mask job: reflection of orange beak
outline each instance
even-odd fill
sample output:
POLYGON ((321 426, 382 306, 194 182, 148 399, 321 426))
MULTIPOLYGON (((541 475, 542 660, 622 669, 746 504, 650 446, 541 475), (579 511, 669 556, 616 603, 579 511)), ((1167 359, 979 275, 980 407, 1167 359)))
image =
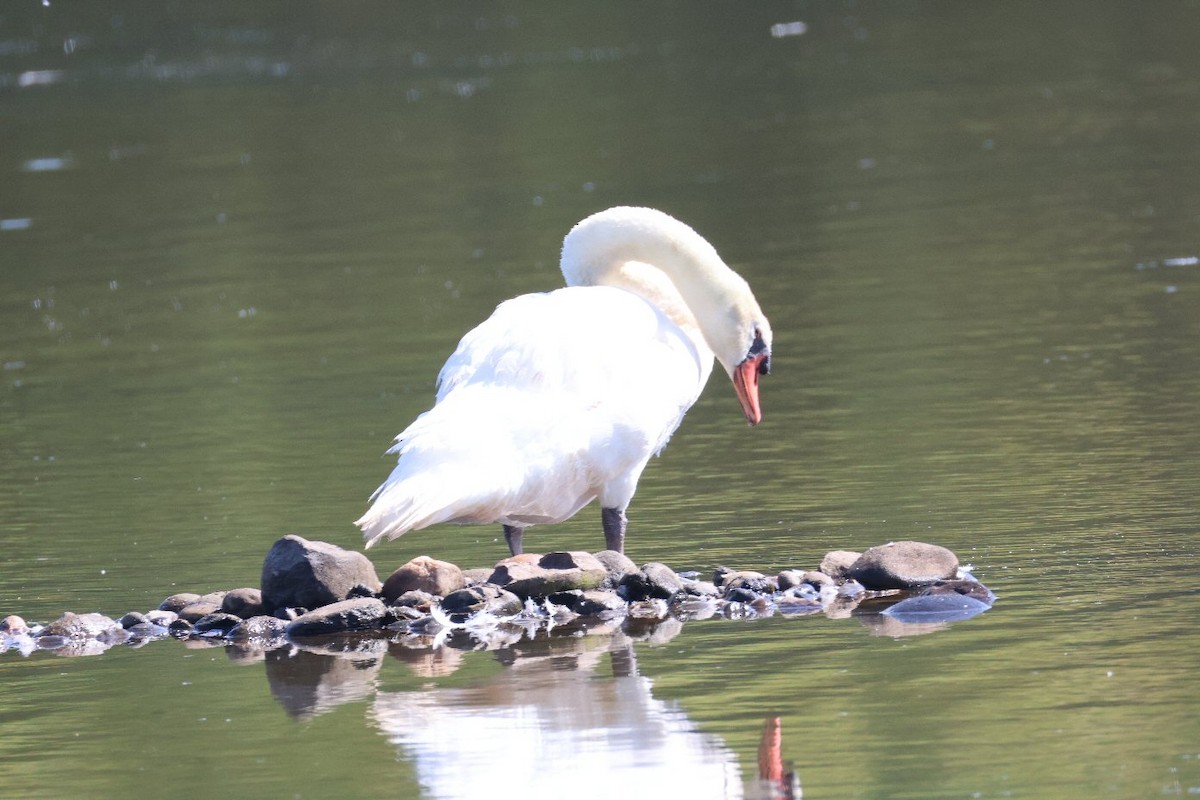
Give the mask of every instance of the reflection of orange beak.
POLYGON ((747 420, 751 426, 757 425, 763 419, 759 401, 758 384, 760 366, 767 355, 763 353, 748 357, 735 368, 733 375, 734 388, 747 420))

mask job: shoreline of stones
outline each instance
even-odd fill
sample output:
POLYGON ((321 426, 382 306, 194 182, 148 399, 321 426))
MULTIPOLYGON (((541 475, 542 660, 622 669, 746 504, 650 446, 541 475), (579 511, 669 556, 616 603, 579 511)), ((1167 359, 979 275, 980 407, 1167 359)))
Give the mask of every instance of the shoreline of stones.
POLYGON ((425 556, 413 558, 381 582, 365 554, 289 534, 276 541, 264 560, 261 588, 170 595, 151 612, 130 612, 116 620, 98 613, 66 613, 47 625, 30 625, 14 614, 0 620, 0 650, 48 651, 64 655, 91 655, 119 644, 136 646, 167 637, 270 649, 296 641, 333 636, 418 636, 422 646, 438 647, 451 632, 465 632, 474 643, 500 645, 577 621, 611 624, 650 625, 672 619, 682 622, 717 617, 736 619, 823 614, 830 617, 851 617, 865 602, 893 624, 923 630, 976 616, 990 608, 996 596, 961 567, 957 556, 946 548, 922 542, 897 541, 859 552, 829 551, 815 570, 787 569, 773 575, 718 566, 709 580, 653 561, 639 567, 622 553, 577 551, 518 555, 500 561, 493 568, 466 569, 425 556))

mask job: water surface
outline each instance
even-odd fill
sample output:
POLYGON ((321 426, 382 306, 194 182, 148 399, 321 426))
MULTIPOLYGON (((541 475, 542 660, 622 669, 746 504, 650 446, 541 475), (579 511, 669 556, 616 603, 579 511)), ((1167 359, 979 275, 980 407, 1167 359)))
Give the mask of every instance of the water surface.
MULTIPOLYGON (((637 669, 617 669, 605 646, 563 675, 487 653, 433 655, 435 665, 365 655, 368 679, 326 701, 289 704, 275 664, 167 642, 83 659, 1 654, 0 756, 7 791, 23 797, 124 796, 136 791, 203 796, 454 796, 437 775, 498 776, 570 742, 579 764, 624 774, 638 765, 627 735, 663 731, 658 780, 680 774, 675 757, 713 766, 713 797, 752 791, 763 720, 780 717, 783 754, 810 797, 1160 797, 1200 792, 1200 643, 1195 632, 1200 470, 1200 186, 1200 66, 1197 4, 785 3, 580 7, 366 6, 362 7, 104 4, 10 8, 0 18, 0 436, 0 611, 46 622, 64 611, 144 611, 172 592, 255 585, 266 549, 285 532, 357 547, 353 520, 388 469, 388 440, 431 401, 436 371, 462 334, 507 296, 557 287, 557 246, 572 223, 603 206, 630 203, 661 207, 697 227, 752 284, 777 333, 763 426, 748 430, 720 374, 643 480, 631 510, 630 555, 687 569, 812 567, 825 551, 919 537, 955 549, 1001 597, 992 612, 928 636, 892 639, 847 618, 693 623, 664 641, 630 643, 637 669), (569 731, 556 697, 578 696, 597 716, 569 731), (773 37, 772 25, 798 21, 804 33, 773 37), (438 749, 435 731, 472 744, 438 749)), ((498 529, 440 528, 371 551, 381 574, 424 552, 470 566, 504 555, 498 529)), ((528 532, 530 549, 600 548, 598 513, 590 508, 566 524, 528 532)))

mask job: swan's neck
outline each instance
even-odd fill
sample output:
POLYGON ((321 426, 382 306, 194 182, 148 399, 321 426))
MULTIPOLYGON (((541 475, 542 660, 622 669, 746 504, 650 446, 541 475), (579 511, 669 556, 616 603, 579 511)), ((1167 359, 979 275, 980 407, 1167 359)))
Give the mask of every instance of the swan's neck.
POLYGON ((561 267, 566 283, 573 286, 608 285, 630 290, 660 308, 702 347, 702 352, 714 352, 729 372, 744 357, 753 335, 740 329, 746 327, 748 319, 762 316, 746 282, 725 264, 713 247, 690 227, 661 212, 639 208, 617 208, 595 214, 576 225, 564 240, 561 267))

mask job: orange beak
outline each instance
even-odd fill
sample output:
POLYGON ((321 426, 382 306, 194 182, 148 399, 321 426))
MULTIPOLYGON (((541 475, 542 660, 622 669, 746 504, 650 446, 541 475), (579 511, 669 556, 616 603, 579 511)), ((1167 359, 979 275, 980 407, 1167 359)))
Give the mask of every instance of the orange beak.
POLYGON ((748 423, 752 426, 757 425, 762 419, 762 412, 760 406, 758 388, 760 370, 762 362, 768 356, 764 353, 745 358, 735 369, 732 376, 735 392, 741 405, 748 423))

